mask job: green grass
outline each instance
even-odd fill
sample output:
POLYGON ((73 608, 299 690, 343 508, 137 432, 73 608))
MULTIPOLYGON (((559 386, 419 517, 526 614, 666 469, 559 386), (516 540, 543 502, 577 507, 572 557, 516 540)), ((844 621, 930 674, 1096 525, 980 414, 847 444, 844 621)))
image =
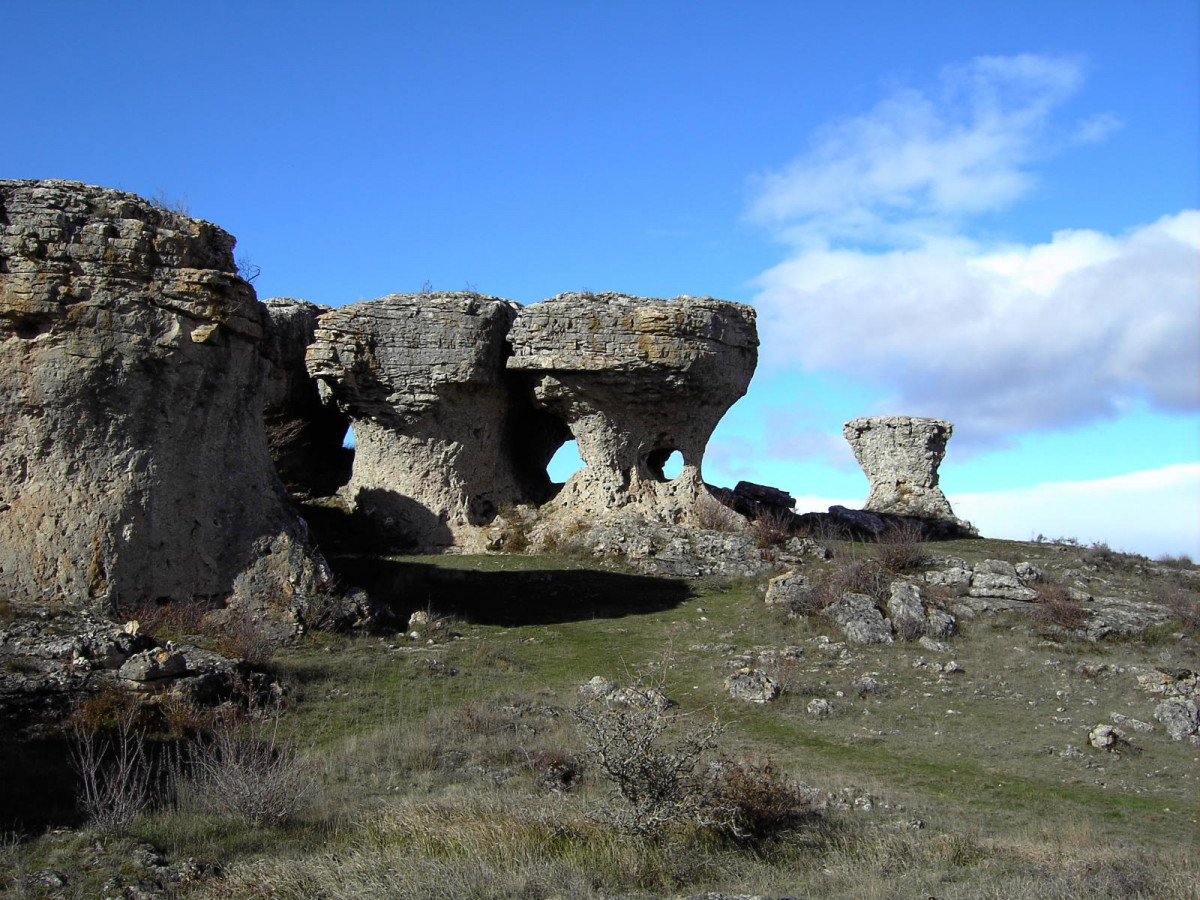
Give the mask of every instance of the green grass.
MULTIPOLYGON (((1073 671, 1079 660, 1102 660, 1114 668, 1163 660, 1196 668, 1195 650, 1165 633, 1152 643, 1054 644, 1014 614, 976 620, 950 642, 964 673, 942 677, 912 664, 928 653, 913 645, 853 648, 850 662, 823 657, 813 638, 840 634, 820 619, 788 622, 762 602, 762 580, 659 580, 547 556, 424 556, 338 560, 343 576, 392 599, 399 612, 424 609, 452 617, 460 638, 434 647, 403 636, 314 636, 274 659, 288 699, 282 725, 310 761, 319 792, 290 822, 252 830, 186 810, 160 810, 138 820, 133 835, 180 859, 226 860, 226 874, 201 885, 199 897, 261 896, 259 885, 270 884, 273 897, 430 896, 526 897, 687 896, 708 890, 813 896, 1096 897, 1113 895, 1186 897, 1197 872, 1181 849, 1197 838, 1196 748, 1156 733, 1131 735, 1136 752, 1111 755, 1087 746, 1087 730, 1118 712, 1149 722, 1156 699, 1137 690, 1131 673, 1088 679, 1073 671), (538 754, 578 754, 582 747, 568 717, 581 683, 594 676, 659 683, 691 722, 719 717, 725 753, 772 759, 782 770, 822 789, 875 797, 872 811, 832 811, 820 822, 750 851, 687 829, 652 847, 605 828, 587 815, 609 792, 592 774, 577 793, 549 795, 536 786, 538 754), (735 653, 791 645, 804 651, 788 673, 791 692, 765 707, 736 703, 722 689, 735 653), (813 696, 830 700, 835 714, 818 720, 805 711, 813 696), (860 697, 852 683, 869 672, 880 687, 860 697)), ((936 554, 1053 564, 1086 551, 1010 542, 958 541, 936 546, 936 554)), ((44 865, 53 842, 44 836, 7 848, 8 872, 44 865)), ((1127 566, 1102 577, 1132 585, 1127 566)))

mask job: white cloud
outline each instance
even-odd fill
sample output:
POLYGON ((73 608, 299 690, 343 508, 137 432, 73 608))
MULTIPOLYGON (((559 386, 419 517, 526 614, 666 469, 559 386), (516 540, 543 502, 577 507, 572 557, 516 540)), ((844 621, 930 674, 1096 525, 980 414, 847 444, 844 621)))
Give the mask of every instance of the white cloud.
POLYGON ((761 275, 757 299, 765 360, 770 364, 797 365, 807 369, 838 368, 890 390, 887 405, 897 412, 950 417, 968 443, 985 443, 1017 431, 1068 424, 1118 412, 1143 397, 1163 408, 1182 410, 1200 408, 1200 211, 1190 210, 1116 237, 1090 231, 1060 232, 1047 244, 986 249, 966 241, 872 254, 853 250, 814 250, 801 253, 761 275))
MULTIPOLYGON (((899 241, 938 231, 962 216, 1004 208, 1027 191, 1035 181, 1027 168, 1049 138, 1050 112, 1077 91, 1082 79, 1082 66, 1073 59, 1023 55, 1012 57, 982 57, 965 66, 945 68, 934 95, 911 89, 898 91, 864 115, 835 122, 818 132, 812 148, 783 169, 761 177, 749 217, 779 230, 782 237, 806 247, 841 238, 899 241)), ((1075 130, 1075 140, 1098 140, 1115 126, 1114 118, 1101 116, 1080 124, 1075 130)))
POLYGON ((1080 142, 1100 140, 1120 124, 1106 113, 1059 129, 1052 115, 1083 83, 1083 65, 1072 59, 1024 55, 981 58, 943 71, 937 91, 900 90, 864 115, 836 123, 819 133, 813 147, 782 171, 762 177, 750 215, 794 246, 788 259, 756 278, 763 360, 769 365, 836 370, 887 393, 877 410, 946 417, 957 422, 960 446, 996 444, 1015 432, 1074 424, 1117 414, 1140 401, 1174 411, 1200 409, 1200 212, 1191 209, 1115 236, 1089 230, 1058 231, 1048 242, 1031 245, 985 244, 966 235, 971 216, 1005 208, 1036 183, 1031 167, 1040 157, 1080 142))
POLYGON ((1185 553, 1200 560, 1200 463, 1187 463, 1095 480, 1040 484, 1032 487, 992 492, 953 494, 948 498, 958 515, 971 521, 985 536, 1028 540, 1040 533, 1048 538, 1073 537, 1085 543, 1105 542, 1115 549, 1155 556, 1185 553))

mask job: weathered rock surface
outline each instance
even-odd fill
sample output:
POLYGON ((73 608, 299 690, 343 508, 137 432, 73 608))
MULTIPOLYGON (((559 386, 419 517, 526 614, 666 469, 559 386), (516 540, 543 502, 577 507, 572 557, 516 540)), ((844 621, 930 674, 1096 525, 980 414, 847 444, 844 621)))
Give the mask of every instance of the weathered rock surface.
POLYGON ((759 704, 764 704, 778 698, 780 691, 777 682, 761 670, 746 667, 727 677, 724 684, 732 699, 759 704))
POLYGON ((0 591, 17 598, 61 596, 118 600, 227 594, 234 589, 284 598, 321 589, 327 576, 323 564, 309 549, 304 524, 291 513, 268 454, 262 425, 263 373, 259 348, 266 316, 251 287, 236 275, 232 237, 214 225, 157 207, 130 194, 68 181, 0 181, 0 591))
POLYGON ((875 606, 873 601, 868 595, 846 592, 842 598, 825 609, 822 614, 839 624, 850 642, 860 644, 890 644, 894 642, 890 620, 886 620, 875 606))
POLYGON ((268 315, 261 351, 268 364, 265 385, 264 421, 270 456, 289 491, 296 495, 329 496, 349 480, 353 452, 342 445, 350 421, 334 404, 321 402, 316 382, 308 375, 305 359, 307 348, 313 341, 318 317, 331 308, 289 298, 269 298, 264 301, 268 315))
MULTIPOLYGON (((357 441, 352 474, 344 492, 358 510, 397 540, 425 548, 459 544, 470 547, 482 542, 478 528, 490 522, 501 504, 521 501, 538 490, 537 482, 520 465, 534 430, 515 411, 505 374, 506 336, 517 312, 514 302, 468 293, 399 294, 342 307, 320 316, 306 363, 325 400, 333 400, 351 422, 357 441)), ((550 454, 540 461, 542 480, 550 454)))
POLYGON ((744 394, 756 365, 758 342, 753 308, 709 298, 650 299, 612 293, 590 295, 568 292, 522 309, 509 335, 514 350, 507 369, 524 375, 537 404, 567 426, 576 440, 585 467, 573 474, 551 505, 566 515, 630 512, 648 520, 670 523, 690 522, 698 499, 707 492, 701 477, 702 458, 710 434, 731 404, 744 394), (675 450, 682 455, 682 471, 675 479, 667 480, 662 468, 675 450))
POLYGON ((958 521, 939 486, 938 469, 945 453, 946 444, 953 432, 953 424, 944 420, 903 416, 881 416, 854 419, 844 425, 843 433, 870 482, 871 489, 865 508, 869 511, 918 516, 925 518, 958 521))
POLYGON ((1163 724, 1169 736, 1176 741, 1189 740, 1194 743, 1200 743, 1197 733, 1200 729, 1200 716, 1195 699, 1180 697, 1172 697, 1157 706, 1154 711, 1154 718, 1163 724))

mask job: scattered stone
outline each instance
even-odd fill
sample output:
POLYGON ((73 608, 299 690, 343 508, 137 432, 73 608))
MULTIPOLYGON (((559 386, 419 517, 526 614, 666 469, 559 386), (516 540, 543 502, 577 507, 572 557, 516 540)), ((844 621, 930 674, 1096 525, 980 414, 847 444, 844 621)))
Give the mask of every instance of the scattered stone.
POLYGON ((757 669, 746 667, 731 675, 724 682, 727 691, 733 699, 760 704, 769 702, 779 697, 780 689, 776 681, 763 672, 757 669))
POLYGON ((935 640, 928 636, 922 636, 918 641, 919 646, 931 652, 947 653, 951 651, 951 646, 945 643, 935 640))
POLYGON ((821 718, 829 716, 832 711, 832 706, 827 700, 820 698, 814 698, 807 704, 806 709, 807 713, 811 716, 821 718))
POLYGON ((1148 733, 1154 731, 1154 726, 1148 723, 1117 713, 1111 713, 1111 719, 1116 725, 1139 732, 1148 733))
POLYGON ((599 700, 609 697, 617 690, 617 682, 600 676, 595 676, 578 688, 578 695, 586 700, 599 700))
POLYGON ((802 608, 811 595, 812 591, 810 579, 801 573, 790 571, 769 580, 764 600, 767 605, 784 605, 790 609, 802 608))
POLYGON ((897 636, 907 640, 913 640, 923 635, 926 625, 926 617, 919 588, 910 582, 899 580, 891 582, 887 610, 897 636))
POLYGON ((1089 732, 1089 742, 1094 748, 1112 750, 1127 739, 1124 731, 1114 726, 1106 724, 1099 724, 1089 732))

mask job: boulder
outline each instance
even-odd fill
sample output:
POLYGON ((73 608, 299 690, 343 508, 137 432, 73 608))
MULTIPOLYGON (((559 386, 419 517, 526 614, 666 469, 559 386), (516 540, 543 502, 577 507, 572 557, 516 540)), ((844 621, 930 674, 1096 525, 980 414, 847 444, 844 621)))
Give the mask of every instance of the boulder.
POLYGON ((839 624, 849 641, 859 644, 893 644, 893 639, 891 625, 881 614, 870 597, 862 594, 847 592, 841 599, 825 609, 822 613, 839 624))
MULTIPOLYGON (((945 453, 946 444, 953 432, 953 424, 944 420, 903 416, 878 416, 854 419, 844 425, 843 433, 870 482, 870 492, 865 508, 870 511, 958 522, 949 503, 939 487, 938 469, 945 453)), ((969 529, 968 523, 958 523, 969 529)))
POLYGON ((724 684, 727 691, 733 699, 760 704, 764 704, 779 697, 780 689, 777 683, 765 673, 757 669, 745 667, 727 677, 724 684))
POLYGON ((565 426, 575 439, 585 467, 574 473, 545 511, 568 518, 625 512, 649 521, 689 524, 699 499, 708 496, 700 471, 707 439, 727 409, 744 394, 756 365, 758 341, 753 308, 709 298, 652 299, 613 293, 594 294, 564 293, 520 310, 510 334, 513 354, 507 363, 508 371, 519 374, 535 404, 565 426), (682 457, 682 472, 672 480, 666 477, 663 467, 676 450, 682 457))
POLYGON ((133 195, 69 181, 0 181, 0 593, 14 597, 128 600, 224 595, 250 589, 279 602, 326 588, 327 568, 308 544, 306 526, 292 513, 269 456, 262 424, 263 370, 260 348, 267 316, 250 285, 238 277, 233 258, 234 238, 214 225, 152 205, 133 195))
POLYGON ((1189 740, 1193 743, 1200 743, 1197 733, 1200 729, 1200 716, 1195 699, 1180 697, 1172 697, 1159 704, 1155 709, 1153 714, 1154 718, 1162 724, 1171 738, 1178 741, 1189 740))

